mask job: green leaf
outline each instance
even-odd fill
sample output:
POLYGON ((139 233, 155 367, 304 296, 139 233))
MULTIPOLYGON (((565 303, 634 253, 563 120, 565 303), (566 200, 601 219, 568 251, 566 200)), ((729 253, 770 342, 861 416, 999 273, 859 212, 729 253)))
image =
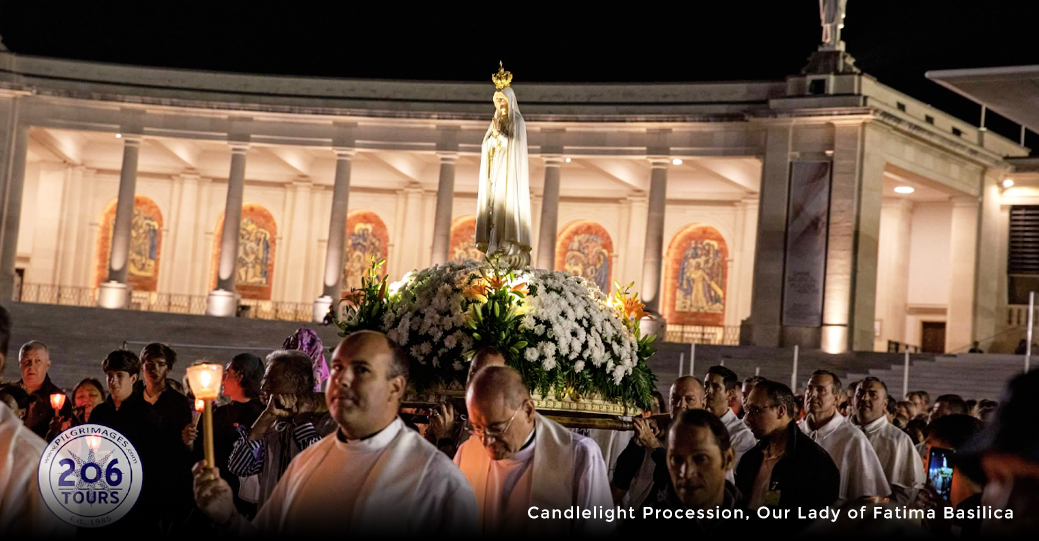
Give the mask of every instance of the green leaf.
POLYGON ((525 348, 528 344, 528 342, 524 341, 520 341, 515 344, 516 349, 517 348, 525 348))
POLYGON ((480 334, 478 333, 473 333, 473 335, 472 335, 475 340, 482 340, 482 338, 480 334))
POLYGON ((497 303, 493 303, 495 317, 498 318, 500 317, 500 313, 499 304, 497 303))

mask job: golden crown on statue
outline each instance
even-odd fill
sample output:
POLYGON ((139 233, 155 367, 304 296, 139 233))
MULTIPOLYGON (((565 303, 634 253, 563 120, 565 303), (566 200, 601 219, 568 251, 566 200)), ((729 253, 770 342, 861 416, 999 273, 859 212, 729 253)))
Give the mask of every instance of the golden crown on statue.
POLYGON ((505 71, 503 67, 501 60, 499 63, 499 71, 491 76, 492 81, 495 85, 497 90, 502 90, 510 85, 513 77, 511 72, 505 71))

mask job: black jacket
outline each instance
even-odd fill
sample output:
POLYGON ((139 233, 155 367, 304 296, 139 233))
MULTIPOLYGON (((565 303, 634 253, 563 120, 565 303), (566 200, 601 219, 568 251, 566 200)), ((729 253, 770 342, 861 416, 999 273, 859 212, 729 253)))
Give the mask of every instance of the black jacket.
MULTIPOLYGON (((769 488, 779 493, 778 509, 790 510, 789 521, 762 521, 766 523, 797 530, 806 526, 809 522, 796 520, 798 509, 818 509, 829 506, 838 499, 840 484, 840 472, 827 452, 802 432, 793 421, 788 426, 788 443, 784 454, 773 468, 769 488)), ((742 456, 735 473, 736 487, 749 501, 753 494, 753 485, 764 459, 764 451, 768 446, 768 442, 764 439, 742 456)), ((755 509, 750 509, 751 515, 755 516, 755 509)))
MULTIPOLYGON (((239 436, 235 426, 240 425, 248 429, 256 420, 265 409, 265 405, 258 399, 253 399, 245 403, 233 402, 217 407, 213 411, 214 452, 216 465, 221 475, 229 484, 233 491, 236 506, 242 513, 251 518, 256 513, 256 505, 246 502, 238 497, 240 482, 237 476, 228 471, 228 460, 232 452, 234 443, 238 440, 239 436)), ((204 459, 204 438, 205 424, 204 419, 200 419, 198 425, 198 435, 195 441, 191 455, 191 462, 195 463, 204 459)))
MULTIPOLYGON (((46 438, 49 430, 49 425, 54 416, 54 412, 50 400, 50 394, 65 394, 63 390, 55 386, 47 375, 41 387, 34 392, 30 394, 31 402, 25 421, 27 427, 42 438, 46 438)), ((64 404, 60 411, 61 417, 70 418, 72 414, 72 402, 67 395, 64 404)), ((19 382, 23 389, 25 383, 19 382)))

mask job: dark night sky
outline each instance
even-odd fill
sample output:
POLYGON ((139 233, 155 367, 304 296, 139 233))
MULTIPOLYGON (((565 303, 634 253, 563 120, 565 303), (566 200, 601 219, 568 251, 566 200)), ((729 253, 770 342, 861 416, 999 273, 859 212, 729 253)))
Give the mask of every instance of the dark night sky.
MULTIPOLYGON (((820 33, 816 0, 771 0, 593 3, 482 2, 468 6, 445 2, 406 3, 386 1, 361 5, 356 2, 235 2, 224 0, 165 2, 154 0, 0 0, 0 33, 9 49, 18 53, 131 64, 241 72, 359 78, 486 81, 501 57, 520 82, 659 82, 779 79, 798 72, 817 45, 820 33), (503 14, 494 11, 495 6, 513 6, 503 14)), ((1039 63, 1039 41, 1034 23, 1039 0, 849 0, 844 38, 859 67, 885 84, 976 124, 980 107, 924 78, 925 70, 1039 63)), ((990 115, 989 128, 1017 140, 1018 126, 990 115)), ((1035 134, 1029 134, 1029 143, 1035 146, 1035 134)))

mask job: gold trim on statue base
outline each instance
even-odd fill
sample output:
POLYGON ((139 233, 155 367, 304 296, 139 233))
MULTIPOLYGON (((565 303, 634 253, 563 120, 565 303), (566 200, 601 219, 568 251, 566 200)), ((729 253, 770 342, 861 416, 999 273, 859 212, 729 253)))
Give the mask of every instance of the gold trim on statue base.
POLYGON ((566 412, 593 415, 605 415, 616 416, 639 415, 641 411, 622 404, 605 401, 597 395, 593 397, 573 399, 566 394, 562 398, 558 398, 555 393, 551 393, 546 398, 535 392, 532 397, 537 410, 566 412))

